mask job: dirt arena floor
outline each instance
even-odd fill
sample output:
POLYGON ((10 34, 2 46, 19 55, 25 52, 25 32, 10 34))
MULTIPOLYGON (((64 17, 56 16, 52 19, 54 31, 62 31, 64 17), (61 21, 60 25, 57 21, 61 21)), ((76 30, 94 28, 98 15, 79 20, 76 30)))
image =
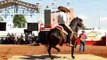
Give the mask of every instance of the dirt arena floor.
MULTIPOLYGON (((6 60, 11 57, 17 55, 32 55, 30 56, 35 55, 37 55, 40 54, 38 55, 43 54, 47 54, 47 50, 46 46, 42 45, 38 46, 26 45, 0 45, 0 60, 6 60)), ((93 54, 99 56, 101 56, 107 58, 107 46, 95 46, 87 45, 86 47, 86 51, 83 53, 82 54, 93 54)), ((61 52, 60 54, 70 54, 71 52, 71 47, 67 46, 57 46, 60 48, 61 52)), ((82 53, 79 53, 78 49, 79 51, 79 44, 75 50, 75 54, 80 54, 82 53)), ((52 53, 55 54, 57 54, 57 51, 54 49, 52 49, 52 53)))

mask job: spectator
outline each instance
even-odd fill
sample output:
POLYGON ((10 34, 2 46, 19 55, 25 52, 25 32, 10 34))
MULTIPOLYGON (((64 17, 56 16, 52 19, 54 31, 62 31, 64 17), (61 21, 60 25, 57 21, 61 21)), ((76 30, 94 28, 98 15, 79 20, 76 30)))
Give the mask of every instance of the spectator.
POLYGON ((85 45, 87 37, 86 33, 84 32, 86 31, 82 31, 82 32, 79 37, 80 39, 80 48, 79 49, 80 53, 84 52, 85 50, 85 45))

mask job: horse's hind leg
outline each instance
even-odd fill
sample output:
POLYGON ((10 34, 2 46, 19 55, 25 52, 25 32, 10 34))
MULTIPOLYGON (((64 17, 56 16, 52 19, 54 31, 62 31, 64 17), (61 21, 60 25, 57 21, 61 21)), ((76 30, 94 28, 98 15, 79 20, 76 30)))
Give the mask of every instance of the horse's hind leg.
POLYGON ((74 53, 74 47, 75 49, 74 45, 71 50, 72 50, 71 53, 71 57, 74 59, 75 58, 74 53))
POLYGON ((49 45, 48 49, 48 53, 50 58, 53 59, 52 55, 51 54, 51 50, 52 46, 49 45))
POLYGON ((59 54, 60 50, 60 49, 55 46, 54 47, 52 47, 56 49, 59 54))

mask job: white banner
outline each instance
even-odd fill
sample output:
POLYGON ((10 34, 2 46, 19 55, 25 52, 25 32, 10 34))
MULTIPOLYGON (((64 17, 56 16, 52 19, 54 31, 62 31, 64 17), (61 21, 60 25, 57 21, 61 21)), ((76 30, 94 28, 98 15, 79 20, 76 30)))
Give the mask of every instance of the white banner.
POLYGON ((96 31, 92 30, 94 31, 89 31, 85 32, 87 33, 87 40, 98 41, 100 41, 102 36, 102 33, 100 31, 96 31))

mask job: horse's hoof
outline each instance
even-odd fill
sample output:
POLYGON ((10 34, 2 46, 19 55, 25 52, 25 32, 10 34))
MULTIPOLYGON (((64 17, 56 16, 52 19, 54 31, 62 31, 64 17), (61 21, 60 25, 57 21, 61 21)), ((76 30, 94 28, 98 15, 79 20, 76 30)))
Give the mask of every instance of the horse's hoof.
POLYGON ((34 44, 33 46, 40 46, 40 44, 36 43, 38 44, 34 44))
POLYGON ((52 60, 54 59, 54 57, 50 57, 51 59, 52 60))
POLYGON ((75 56, 72 56, 72 59, 75 59, 75 56))
POLYGON ((54 57, 49 55, 49 57, 51 60, 55 58, 54 57))

